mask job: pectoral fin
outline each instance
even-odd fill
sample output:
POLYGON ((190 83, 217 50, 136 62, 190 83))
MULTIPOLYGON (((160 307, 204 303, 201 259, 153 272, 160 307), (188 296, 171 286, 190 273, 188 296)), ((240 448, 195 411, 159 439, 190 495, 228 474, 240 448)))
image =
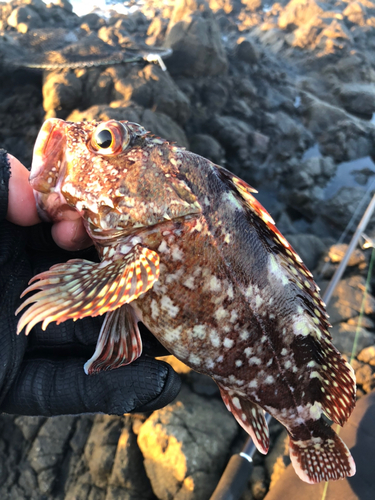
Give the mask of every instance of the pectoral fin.
POLYGON ((18 323, 17 333, 21 332, 23 328, 27 325, 25 333, 28 334, 36 323, 43 321, 42 327, 44 331, 49 323, 55 320, 58 324, 68 319, 74 320, 89 316, 97 316, 116 309, 123 305, 132 301, 151 288, 159 277, 159 257, 157 253, 137 244, 125 257, 115 260, 104 260, 99 264, 84 260, 76 259, 51 267, 49 271, 37 275, 29 282, 30 286, 24 291, 21 297, 34 290, 41 290, 25 301, 16 311, 16 315, 27 305, 32 304, 24 313, 18 323))
POLYGON ((142 342, 138 326, 138 319, 131 305, 126 304, 115 310, 107 313, 99 335, 95 351, 92 357, 85 363, 84 368, 86 374, 96 373, 105 370, 112 369, 129 364, 140 356, 142 352, 142 342))
POLYGON ((231 391, 224 389, 219 386, 222 398, 227 408, 234 416, 243 429, 251 436, 255 445, 260 452, 264 454, 268 453, 269 443, 269 435, 268 426, 264 416, 264 412, 257 404, 252 402, 237 395, 231 391))

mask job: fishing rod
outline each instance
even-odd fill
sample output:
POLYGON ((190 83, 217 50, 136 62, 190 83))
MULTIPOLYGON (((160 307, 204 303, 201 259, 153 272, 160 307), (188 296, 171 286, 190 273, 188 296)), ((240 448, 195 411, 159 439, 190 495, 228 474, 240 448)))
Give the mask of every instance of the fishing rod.
MULTIPOLYGON (((246 442, 240 453, 232 455, 225 469, 215 490, 209 500, 238 500, 241 496, 246 487, 249 478, 253 469, 253 458, 256 448, 250 436, 246 442)), ((359 240, 367 226, 375 208, 375 194, 374 194, 354 233, 343 258, 335 272, 330 282, 322 296, 323 301, 328 304, 337 285, 344 272, 351 255, 357 245, 359 240)), ((267 412, 265 415, 267 425, 272 418, 267 412)))

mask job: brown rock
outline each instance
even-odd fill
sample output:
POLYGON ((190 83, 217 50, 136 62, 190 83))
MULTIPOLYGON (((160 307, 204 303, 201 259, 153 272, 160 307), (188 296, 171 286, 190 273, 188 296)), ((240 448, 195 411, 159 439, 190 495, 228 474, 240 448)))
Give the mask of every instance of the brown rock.
MULTIPOLYGON (((331 246, 328 253, 328 257, 331 262, 336 263, 341 262, 346 253, 348 248, 348 244, 337 244, 331 246)), ((366 261, 365 254, 359 249, 355 249, 352 253, 350 257, 347 265, 350 267, 356 266, 366 261)))
POLYGON ((357 359, 365 363, 367 363, 373 366, 375 366, 375 346, 373 345, 364 349, 358 354, 357 359))
POLYGON ((278 20, 278 24, 281 29, 287 29, 291 30, 297 28, 295 27, 300 26, 310 22, 315 17, 323 14, 324 10, 321 3, 317 2, 314 0, 291 0, 287 5, 284 10, 280 15, 278 20))

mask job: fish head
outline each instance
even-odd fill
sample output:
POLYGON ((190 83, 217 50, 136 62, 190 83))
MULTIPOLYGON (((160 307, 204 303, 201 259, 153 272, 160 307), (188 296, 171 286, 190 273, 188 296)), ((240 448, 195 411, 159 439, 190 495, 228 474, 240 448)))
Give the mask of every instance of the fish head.
POLYGON ((199 213, 200 206, 196 198, 178 171, 183 150, 159 138, 152 135, 139 125, 131 122, 111 120, 104 122, 68 122, 58 119, 49 119, 43 124, 35 145, 30 180, 35 193, 39 213, 44 220, 55 221, 65 218, 82 217, 86 223, 86 229, 93 238, 105 235, 131 233, 139 229, 184 216, 199 213))

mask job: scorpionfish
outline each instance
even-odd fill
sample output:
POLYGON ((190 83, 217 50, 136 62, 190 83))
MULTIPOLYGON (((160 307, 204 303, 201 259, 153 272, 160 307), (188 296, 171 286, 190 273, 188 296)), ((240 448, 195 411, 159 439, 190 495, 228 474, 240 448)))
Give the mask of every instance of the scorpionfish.
POLYGON ((354 410, 356 389, 353 370, 332 344, 325 307, 312 276, 292 247, 276 228, 271 217, 252 194, 255 190, 235 175, 208 160, 153 135, 137 124, 125 121, 87 122, 75 123, 51 118, 44 123, 36 141, 30 178, 39 209, 50 220, 54 220, 63 206, 73 207, 81 217, 101 259, 100 263, 76 259, 57 265, 33 278, 24 293, 38 290, 23 303, 17 312, 30 305, 19 320, 18 333, 26 326, 26 335, 38 321, 44 330, 49 323, 106 314, 94 354, 84 367, 88 374, 129 364, 142 354, 142 342, 137 323, 142 322, 169 351, 193 369, 212 377, 219 387, 224 404, 251 437, 260 452, 268 453, 269 433, 263 411, 268 412, 286 427, 290 438, 290 455, 294 468, 301 479, 310 483, 352 476, 355 472, 354 461, 347 447, 328 424, 326 417, 342 426, 354 410))

